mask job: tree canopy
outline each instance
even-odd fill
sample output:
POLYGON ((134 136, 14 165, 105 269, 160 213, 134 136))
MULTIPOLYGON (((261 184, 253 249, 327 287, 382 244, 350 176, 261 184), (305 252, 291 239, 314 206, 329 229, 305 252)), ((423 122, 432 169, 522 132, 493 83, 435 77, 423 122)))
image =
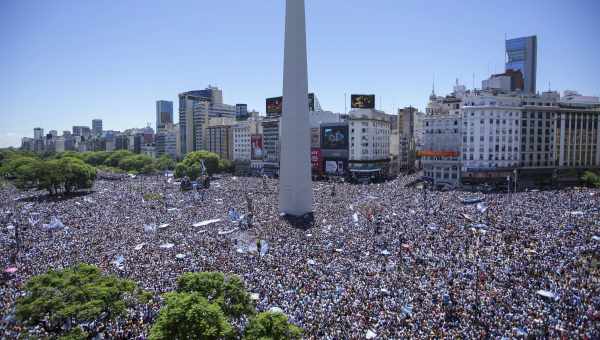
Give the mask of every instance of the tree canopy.
POLYGON ((185 273, 178 278, 176 291, 190 293, 194 292, 199 293, 210 302, 218 304, 229 318, 239 318, 245 315, 250 315, 254 314, 254 307, 249 295, 245 289, 244 284, 240 277, 236 275, 225 275, 219 272, 203 272, 199 273, 185 273))
POLYGON ((285 314, 278 312, 263 312, 252 318, 244 334, 244 339, 251 340, 294 340, 302 338, 302 330, 298 327, 288 322, 288 318, 285 314))
POLYGON ((254 339, 301 339, 301 329, 289 323, 287 317, 281 313, 262 313, 255 317, 255 308, 241 278, 236 275, 228 275, 218 272, 203 272, 201 273, 185 273, 178 278, 176 292, 166 294, 166 305, 162 308, 158 319, 151 329, 150 339, 206 339, 241 338, 254 339), (249 318, 250 322, 245 333, 240 329, 234 329, 232 325, 244 325, 249 318))
POLYGON ((156 340, 179 339, 220 339, 233 337, 234 331, 220 307, 215 303, 211 303, 199 293, 182 293, 172 292, 165 295, 165 305, 161 310, 158 318, 152 328, 150 334, 150 339, 156 340))
POLYGON ((24 287, 25 295, 18 298, 16 306, 16 316, 19 321, 30 326, 40 325, 53 334, 60 335, 68 331, 62 326, 69 321, 76 324, 96 320, 103 315, 109 319, 113 319, 126 313, 127 306, 147 298, 147 293, 139 290, 133 281, 122 279, 109 275, 103 275, 98 267, 85 264, 80 264, 71 268, 56 271, 52 270, 46 273, 32 277, 24 287), (47 318, 49 322, 41 322, 47 318))
POLYGON ((13 178, 16 187, 22 189, 37 188, 41 190, 46 190, 51 194, 62 192, 70 193, 76 190, 91 188, 96 177, 96 170, 79 159, 71 157, 65 157, 47 160, 42 160, 31 157, 15 157, 3 166, 3 173, 9 178, 13 178))
POLYGON ((586 171, 583 175, 581 179, 585 184, 591 187, 593 187, 600 188, 600 175, 597 174, 591 171, 586 171))
POLYGON ((199 177, 201 173, 201 163, 204 162, 208 176, 219 172, 219 161, 220 159, 218 155, 214 153, 206 151, 195 151, 187 154, 183 161, 179 163, 175 169, 175 177, 180 178, 186 176, 193 180, 199 177))

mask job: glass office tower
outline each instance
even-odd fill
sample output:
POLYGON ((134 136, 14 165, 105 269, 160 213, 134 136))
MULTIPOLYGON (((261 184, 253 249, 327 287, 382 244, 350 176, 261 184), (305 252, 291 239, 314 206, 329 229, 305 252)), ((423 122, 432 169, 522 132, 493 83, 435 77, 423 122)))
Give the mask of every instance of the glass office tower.
POLYGON ((536 79, 537 57, 537 36, 530 36, 506 40, 506 53, 507 55, 506 70, 520 71, 523 76, 524 84, 524 88, 522 89, 525 93, 536 94, 536 79))

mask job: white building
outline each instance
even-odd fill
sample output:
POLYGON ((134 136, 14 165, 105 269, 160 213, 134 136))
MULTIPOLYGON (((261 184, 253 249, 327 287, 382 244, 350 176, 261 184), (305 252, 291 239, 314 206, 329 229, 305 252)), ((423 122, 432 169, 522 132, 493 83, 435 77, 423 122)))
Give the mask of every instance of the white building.
POLYGON ((565 90, 562 97, 560 98, 560 102, 566 104, 600 104, 600 98, 595 96, 584 96, 580 94, 576 91, 569 90, 565 90))
POLYGON ((354 109, 349 112, 349 134, 350 138, 349 157, 349 170, 354 173, 364 171, 378 171, 382 174, 387 173, 390 160, 390 138, 391 128, 389 119, 384 112, 373 109, 354 109))
POLYGON ((521 131, 520 127, 521 107, 521 101, 519 97, 511 96, 494 95, 486 92, 481 92, 465 96, 462 118, 462 148, 463 172, 469 172, 487 169, 513 169, 519 166, 520 154, 520 139, 521 131))
POLYGON ((449 95, 444 97, 440 96, 436 96, 434 92, 430 95, 426 112, 422 119, 423 128, 422 145, 418 154, 421 158, 421 162, 425 176, 431 178, 435 184, 448 184, 454 186, 460 185, 461 171, 461 160, 460 156, 461 150, 461 118, 463 102, 463 98, 468 94, 464 85, 459 85, 457 81, 453 92, 449 95))
POLYGON ((239 122, 233 126, 233 161, 251 161, 251 136, 254 135, 261 134, 260 123, 256 120, 251 118, 244 121, 239 122))

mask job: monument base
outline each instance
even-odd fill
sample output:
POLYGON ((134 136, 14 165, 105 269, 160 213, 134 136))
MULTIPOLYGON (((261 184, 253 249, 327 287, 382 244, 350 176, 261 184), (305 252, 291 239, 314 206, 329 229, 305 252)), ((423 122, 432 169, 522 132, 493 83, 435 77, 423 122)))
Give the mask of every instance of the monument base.
POLYGON ((298 216, 287 214, 282 214, 281 217, 291 225, 296 228, 304 230, 308 230, 314 226, 314 222, 315 220, 313 211, 305 214, 298 216))

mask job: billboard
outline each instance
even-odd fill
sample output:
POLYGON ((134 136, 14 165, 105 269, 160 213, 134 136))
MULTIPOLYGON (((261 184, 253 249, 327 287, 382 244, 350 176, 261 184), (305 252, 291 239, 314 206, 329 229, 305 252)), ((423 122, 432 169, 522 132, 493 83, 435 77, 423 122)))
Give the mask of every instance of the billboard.
POLYGON ((258 134, 256 135, 251 135, 251 160, 263 160, 264 155, 263 142, 262 135, 258 134))
POLYGON ((325 171, 327 174, 338 175, 344 175, 344 161, 338 160, 326 160, 325 163, 325 171))
POLYGON ((266 114, 269 116, 275 115, 279 115, 282 113, 283 103, 283 97, 279 96, 281 97, 266 98, 266 114))
POLYGON ((321 145, 322 149, 348 149, 348 126, 323 126, 321 131, 322 141, 321 145))
POLYGON ((418 151, 417 154, 418 157, 458 157, 460 156, 459 152, 455 151, 440 151, 424 150, 422 151, 418 151))
POLYGON ((375 107, 375 95, 357 95, 353 94, 352 96, 351 94, 351 108, 364 109, 374 109, 375 107))
MULTIPOLYGON (((268 116, 274 115, 278 115, 282 114, 283 108, 283 97, 282 96, 278 97, 266 98, 266 112, 268 116)), ((308 103, 309 111, 315 111, 315 97, 314 93, 308 93, 308 103)))
POLYGON ((311 160, 312 170, 319 173, 322 171, 322 162, 323 160, 321 150, 318 148, 312 148, 311 151, 311 160))

